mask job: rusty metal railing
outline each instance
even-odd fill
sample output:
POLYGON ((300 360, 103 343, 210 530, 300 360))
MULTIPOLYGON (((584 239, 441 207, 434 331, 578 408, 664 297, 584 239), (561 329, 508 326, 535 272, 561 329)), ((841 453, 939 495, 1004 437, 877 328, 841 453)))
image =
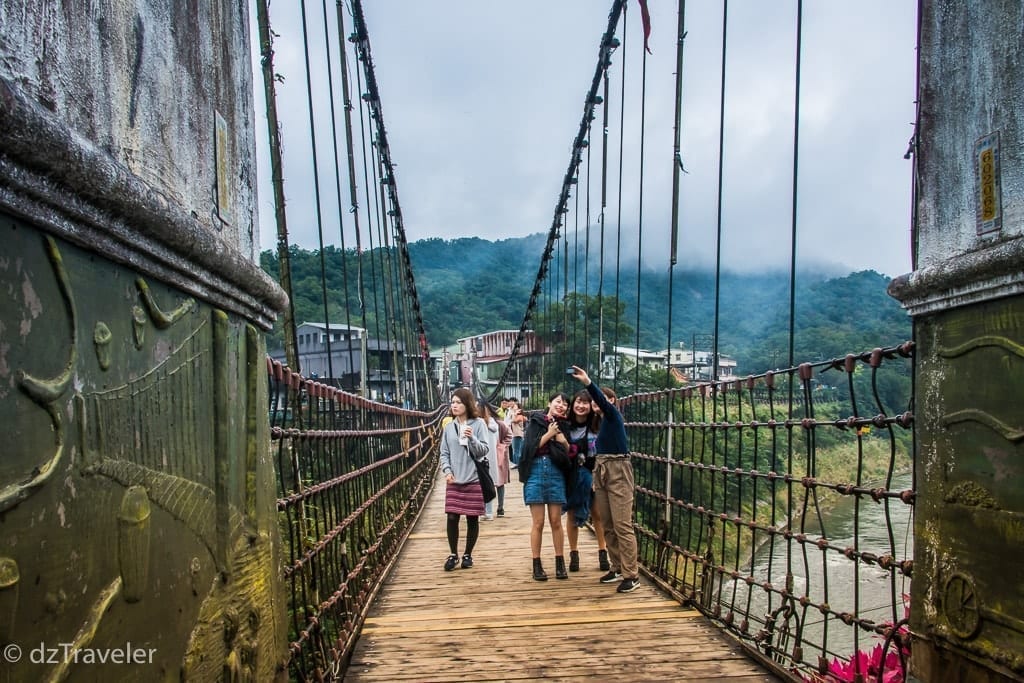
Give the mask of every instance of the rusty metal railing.
POLYGON ((900 345, 746 378, 631 396, 620 401, 629 431, 636 481, 636 525, 641 563, 654 579, 682 601, 690 603, 737 638, 753 654, 781 673, 799 680, 875 680, 872 661, 903 669, 908 648, 904 603, 913 569, 912 530, 914 488, 911 342, 900 345))
POLYGON ((436 473, 438 452, 432 429, 442 414, 415 411, 376 402, 304 378, 268 358, 271 436, 272 452, 277 461, 279 527, 284 546, 283 575, 289 591, 289 673, 291 680, 331 680, 341 676, 373 596, 418 516, 436 473))

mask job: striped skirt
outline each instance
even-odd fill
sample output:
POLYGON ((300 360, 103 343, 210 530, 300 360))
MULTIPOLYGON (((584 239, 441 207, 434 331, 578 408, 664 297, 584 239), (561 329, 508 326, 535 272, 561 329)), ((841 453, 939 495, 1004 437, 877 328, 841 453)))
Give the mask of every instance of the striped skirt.
POLYGON ((446 488, 445 513, 473 516, 482 516, 485 512, 482 491, 479 482, 471 482, 466 484, 448 483, 446 488))

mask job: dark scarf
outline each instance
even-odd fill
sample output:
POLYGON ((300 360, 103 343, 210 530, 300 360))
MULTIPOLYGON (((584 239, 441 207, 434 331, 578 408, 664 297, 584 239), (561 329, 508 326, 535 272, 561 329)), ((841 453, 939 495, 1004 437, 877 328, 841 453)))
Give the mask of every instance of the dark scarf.
MULTIPOLYGON (((537 411, 530 414, 524 432, 524 438, 520 461, 518 469, 520 481, 524 484, 528 481, 532 465, 538 454, 537 450, 541 438, 548 428, 549 422, 545 411, 537 411)), ((547 456, 555 466, 563 475, 568 476, 572 471, 572 464, 568 455, 568 447, 553 439, 546 442, 546 451, 539 454, 547 456)), ((559 419, 559 427, 568 439, 568 422, 559 419)))

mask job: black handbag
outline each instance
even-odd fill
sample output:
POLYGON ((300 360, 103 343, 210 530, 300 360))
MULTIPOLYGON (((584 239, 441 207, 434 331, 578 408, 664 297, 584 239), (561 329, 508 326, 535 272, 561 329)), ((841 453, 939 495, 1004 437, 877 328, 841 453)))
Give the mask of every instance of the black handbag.
MULTIPOLYGON (((489 472, 489 464, 486 456, 478 460, 466 448, 469 456, 475 463, 479 481, 485 504, 493 500, 497 497, 497 492, 495 484, 489 472)), ((454 421, 450 423, 454 425, 454 421)))
POLYGON ((497 497, 497 492, 495 484, 490 474, 488 461, 486 457, 479 460, 474 460, 476 467, 479 481, 485 503, 492 501, 497 497))

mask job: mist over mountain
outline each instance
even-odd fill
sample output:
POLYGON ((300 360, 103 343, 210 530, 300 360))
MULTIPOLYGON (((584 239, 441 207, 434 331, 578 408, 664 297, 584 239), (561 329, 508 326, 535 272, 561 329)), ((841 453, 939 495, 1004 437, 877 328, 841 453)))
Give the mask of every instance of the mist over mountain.
MULTIPOLYGON (((672 273, 638 270, 635 256, 601 264, 596 248, 589 251, 583 243, 578 248, 579 259, 551 261, 538 305, 560 301, 566 289, 593 296, 616 297, 626 306, 623 321, 635 332, 614 342, 656 351, 670 346, 709 348, 718 309, 719 352, 736 357, 741 375, 787 365, 789 349, 790 303, 790 276, 789 272, 721 273, 717 289, 715 272, 677 266, 672 273)), ((430 348, 437 349, 460 338, 498 329, 519 329, 534 286, 547 236, 538 235, 494 241, 479 238, 429 239, 409 243, 409 254, 430 348)), ((808 269, 795 274, 794 359, 800 361, 830 358, 907 341, 911 334, 911 319, 885 291, 890 279, 872 270, 845 274, 808 269)), ((320 252, 290 248, 296 322, 324 320, 320 252)), ((352 293, 357 270, 354 252, 326 247, 324 258, 331 321, 344 323, 358 307, 358 296, 350 294, 348 315, 342 293, 346 276, 352 293)), ((277 278, 277 253, 264 251, 260 262, 267 272, 277 278)), ((371 279, 380 279, 381 268, 363 267, 365 292, 375 291, 371 279)), ((368 302, 366 325, 373 334, 378 308, 383 316, 384 306, 368 302)), ((351 324, 364 326, 361 315, 351 324)))

